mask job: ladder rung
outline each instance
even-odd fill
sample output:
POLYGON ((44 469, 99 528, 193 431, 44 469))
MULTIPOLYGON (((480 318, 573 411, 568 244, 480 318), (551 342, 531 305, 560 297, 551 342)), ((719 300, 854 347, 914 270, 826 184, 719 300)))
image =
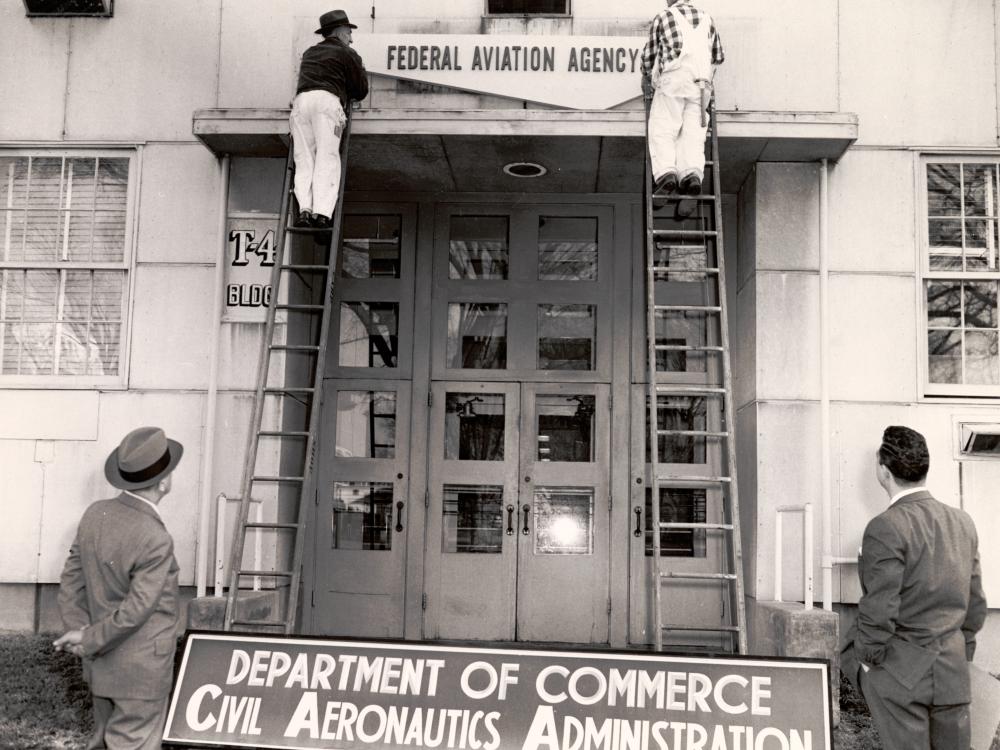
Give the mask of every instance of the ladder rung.
POLYGON ((715 201, 717 196, 713 193, 694 195, 682 195, 675 193, 667 195, 654 192, 652 196, 654 201, 662 201, 666 202, 671 201, 693 200, 710 201, 715 201))
POLYGON ((323 228, 311 227, 302 227, 288 226, 286 229, 286 233, 290 234, 311 235, 309 234, 315 235, 330 234, 332 231, 332 226, 323 228))
POLYGON ((658 383, 656 386, 656 393, 675 395, 720 395, 726 393, 726 389, 721 387, 699 386, 687 386, 680 384, 662 384, 658 383))
POLYGON ((290 578, 294 576, 294 573, 290 571, 282 571, 250 570, 242 569, 238 571, 240 576, 276 577, 283 577, 290 578))
POLYGON ((654 273, 686 273, 691 274, 695 273, 710 274, 719 274, 719 269, 715 267, 693 268, 684 268, 680 267, 676 268, 664 265, 647 266, 647 271, 651 271, 654 273))
POLYGON ((287 482, 288 483, 300 483, 304 482, 304 477, 288 476, 254 476, 252 481, 256 482, 277 483, 287 482))
POLYGON ((283 264, 279 267, 283 270, 285 270, 319 272, 324 272, 330 269, 329 265, 316 264, 283 264))
POLYGON ((288 624, 284 621, 278 620, 233 620, 231 625, 235 626, 254 627, 284 627, 288 624))
POLYGON ((661 529, 685 529, 708 530, 716 530, 733 531, 733 524, 701 523, 668 522, 660 522, 661 529))
POLYGON ((654 228, 652 231, 654 236, 697 237, 715 237, 719 233, 715 230, 700 230, 678 229, 664 229, 654 228))
POLYGON ((684 345, 662 344, 656 344, 654 349, 662 351, 692 351, 721 352, 725 351, 723 347, 719 346, 698 346, 684 345))
POLYGON ((311 434, 307 431, 258 431, 258 437, 307 437, 311 434))
POLYGON ((325 306, 316 304, 277 304, 275 308, 280 310, 301 311, 321 311, 325 310, 325 306))
POLYGON ((245 528, 266 529, 298 529, 300 524, 294 523, 261 522, 260 522, 247 522, 243 524, 245 528))
POLYGON ((740 632, 741 628, 737 626, 703 626, 675 625, 666 624, 662 625, 662 630, 687 631, 707 631, 730 632, 740 632))
POLYGON ((273 351, 311 351, 309 352, 319 351, 320 347, 317 345, 286 345, 269 345, 269 349, 273 351))
POLYGON ((262 390, 266 394, 288 394, 311 393, 315 392, 316 388, 302 387, 269 387, 262 390))
POLYGON ((710 313, 717 313, 722 311, 721 306, 678 305, 655 305, 654 308, 657 311, 694 311, 710 313))
POLYGON ((669 571, 660 573, 661 579, 686 579, 709 580, 735 580, 737 576, 731 573, 705 573, 683 572, 669 571))
POLYGON ((715 431, 693 430, 684 430, 658 429, 656 434, 663 435, 702 437, 712 437, 727 438, 731 434, 727 431, 715 431))
POLYGON ((730 482, 731 478, 727 476, 711 477, 703 477, 688 475, 667 475, 658 475, 657 480, 659 484, 680 483, 696 483, 708 485, 716 485, 730 482))

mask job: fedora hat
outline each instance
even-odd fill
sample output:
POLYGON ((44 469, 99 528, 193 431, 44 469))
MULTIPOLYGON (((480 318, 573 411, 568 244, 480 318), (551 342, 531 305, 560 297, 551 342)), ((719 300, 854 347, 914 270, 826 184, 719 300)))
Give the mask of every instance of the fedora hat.
POLYGON ((139 427, 127 434, 118 446, 108 457, 105 464, 105 475, 110 484, 119 489, 131 490, 153 486, 172 471, 178 465, 183 453, 183 446, 178 442, 167 438, 163 430, 157 427, 139 427))
POLYGON ((340 26, 348 26, 349 28, 356 29, 356 25, 350 23, 347 15, 345 11, 339 9, 326 12, 321 15, 319 21, 321 26, 313 33, 320 34, 325 34, 340 26))

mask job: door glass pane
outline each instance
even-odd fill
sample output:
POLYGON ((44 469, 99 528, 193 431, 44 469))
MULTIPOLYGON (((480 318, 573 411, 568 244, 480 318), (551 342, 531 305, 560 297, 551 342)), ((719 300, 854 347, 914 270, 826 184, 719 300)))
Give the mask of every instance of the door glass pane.
POLYGON ((337 458, 394 458, 396 438, 396 393, 391 391, 338 391, 337 398, 336 452, 337 458))
POLYGON ((539 258, 538 279, 546 280, 592 281, 597 279, 597 218, 539 217, 539 258))
POLYGON ((537 395, 535 399, 537 421, 538 461, 551 461, 592 462, 594 458, 593 436, 595 412, 595 397, 591 395, 537 395))
POLYGON ((505 369, 507 349, 507 305, 502 303, 487 304, 473 303, 448 303, 447 367, 459 369, 505 369))
POLYGON ((450 221, 449 256, 449 279, 507 279, 509 270, 509 218, 505 216, 496 217, 486 216, 453 216, 450 221))
POLYGON ((446 553, 501 553, 503 537, 503 486, 445 485, 443 491, 442 514, 443 528, 442 551, 446 553))
POLYGON ((504 457, 505 417, 505 394, 447 393, 445 413, 445 437, 444 456, 446 460, 502 461, 504 457))
MULTIPOLYGON (((657 311, 655 315, 656 344, 674 346, 705 346, 708 314, 697 311, 657 311)), ((656 370, 660 372, 706 372, 706 352, 690 351, 674 349, 657 349, 656 354, 656 370)))
MULTIPOLYGON (((687 397, 657 396, 657 412, 658 430, 682 430, 687 431, 706 430, 706 397, 687 397)), ((702 436, 668 435, 660 434, 658 463, 706 464, 706 438, 702 436)), ((650 463, 651 457, 647 438, 646 442, 645 461, 650 463)), ((646 413, 646 433, 648 437, 648 407, 646 413)))
POLYGON ((398 302, 343 302, 341 306, 339 364, 345 367, 359 367, 396 368, 398 360, 398 302))
POLYGON ((333 488, 333 508, 331 520, 331 545, 333 549, 390 551, 392 541, 393 487, 392 483, 372 482, 335 482, 333 488))
POLYGON ((537 487, 534 493, 534 498, 535 554, 562 554, 587 555, 593 553, 593 520, 594 488, 554 487, 537 487))
POLYGON ((547 304, 538 306, 538 370, 593 370, 595 366, 596 305, 560 305, 547 304))
MULTIPOLYGON (((706 523, 706 498, 704 489, 681 489, 660 487, 660 523, 674 522, 679 523, 706 523)), ((678 557, 706 557, 706 533, 704 529, 661 529, 660 536, 661 556, 678 557)), ((653 556, 653 538, 651 504, 652 490, 647 487, 645 493, 645 556, 653 556)))
POLYGON ((401 217, 397 215, 349 215, 344 216, 344 224, 342 250, 343 256, 341 275, 347 278, 367 279, 372 278, 400 278, 401 255, 400 246, 401 217))

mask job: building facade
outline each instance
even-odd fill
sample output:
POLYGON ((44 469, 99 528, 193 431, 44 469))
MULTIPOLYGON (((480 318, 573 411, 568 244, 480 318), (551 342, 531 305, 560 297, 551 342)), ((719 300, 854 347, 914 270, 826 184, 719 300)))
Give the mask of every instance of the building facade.
MULTIPOLYGON (((646 461, 643 185, 644 115, 634 57, 659 2, 439 0, 424 4, 343 0, 371 74, 371 94, 353 111, 342 253, 324 388, 317 496, 307 545, 303 629, 316 634, 628 645, 649 643, 646 461), (575 68, 554 64, 572 52, 575 68)), ((299 57, 327 4, 276 0, 189 0, 165 4, 120 1, 110 17, 39 17, 10 2, 0 11, 0 270, 0 493, 5 521, 0 536, 0 594, 4 628, 55 628, 54 588, 82 508, 109 493, 100 467, 125 431, 158 423, 188 449, 163 511, 190 594, 211 594, 223 577, 251 411, 266 283, 288 142, 287 114, 299 57)), ((998 178, 1000 171, 997 10, 991 2, 705 2, 722 34, 727 59, 716 82, 747 602, 775 600, 775 512, 780 505, 813 504, 817 595, 850 606, 860 595, 853 564, 865 523, 886 504, 874 476, 875 451, 886 424, 905 423, 927 434, 933 455, 929 486, 942 501, 967 508, 980 530, 987 595, 1000 602, 1000 555, 988 541, 998 530, 992 495, 1000 476, 993 435, 1000 429, 998 178)), ((721 553, 714 539, 693 532, 670 536, 665 549, 686 571, 715 570, 721 553)), ((803 600, 803 532, 785 523, 782 598, 803 600)), ((661 497, 662 511, 678 521, 712 519, 712 493, 694 490, 661 497)), ((711 473, 718 446, 689 438, 673 444, 671 461, 711 473)), ((696 588, 678 593, 673 607, 694 617, 718 617, 719 594, 696 588)), ((661 336, 684 344, 706 340, 704 320, 665 321, 661 336)), ((690 399, 666 404, 672 424, 698 430, 706 407, 690 399)), ((684 383, 705 379, 706 357, 691 356, 670 365, 684 383)), ((265 541, 253 551, 265 566, 274 554, 265 541)))

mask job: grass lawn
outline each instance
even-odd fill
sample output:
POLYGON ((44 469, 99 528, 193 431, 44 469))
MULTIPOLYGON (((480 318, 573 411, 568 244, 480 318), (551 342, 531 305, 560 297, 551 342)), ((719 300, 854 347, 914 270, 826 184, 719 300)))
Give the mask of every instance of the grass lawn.
MULTIPOLYGON (((67 654, 54 652, 51 647, 52 636, 0 632, 0 750, 81 750, 91 730, 89 690, 82 679, 79 660, 67 654)), ((836 750, 882 750, 864 704, 846 681, 841 680, 841 722, 835 733, 836 750)))

